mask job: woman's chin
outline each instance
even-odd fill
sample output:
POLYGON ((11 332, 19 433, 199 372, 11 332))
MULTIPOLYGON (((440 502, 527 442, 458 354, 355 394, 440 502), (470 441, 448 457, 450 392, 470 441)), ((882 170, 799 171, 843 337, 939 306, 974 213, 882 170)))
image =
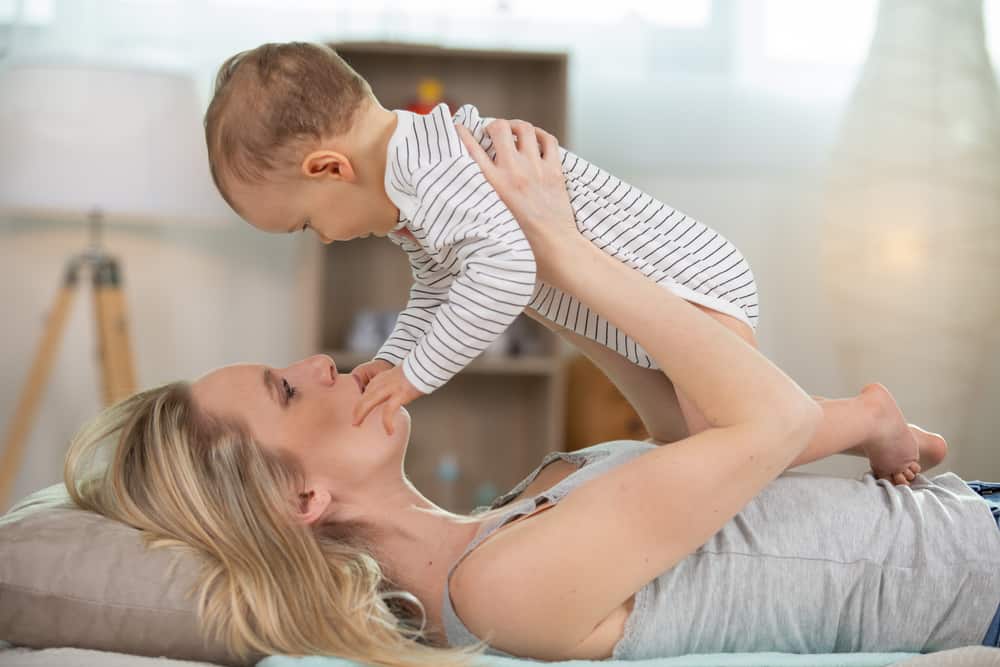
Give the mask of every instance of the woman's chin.
POLYGON ((398 414, 394 418, 394 427, 398 432, 402 432, 406 439, 408 439, 411 427, 411 415, 404 407, 400 407, 398 414))
POLYGON ((411 425, 411 416, 405 407, 401 406, 393 417, 392 421, 393 431, 392 435, 387 434, 385 430, 384 416, 381 412, 382 408, 374 410, 368 414, 363 423, 365 425, 371 428, 375 428, 388 438, 395 439, 401 436, 408 437, 411 425))

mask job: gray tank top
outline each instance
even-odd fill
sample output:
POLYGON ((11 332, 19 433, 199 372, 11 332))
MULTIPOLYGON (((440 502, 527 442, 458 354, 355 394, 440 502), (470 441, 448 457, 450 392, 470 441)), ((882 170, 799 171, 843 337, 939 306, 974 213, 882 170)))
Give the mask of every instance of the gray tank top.
MULTIPOLYGON (((612 659, 632 660, 697 653, 777 651, 795 653, 867 652, 927 652, 981 643, 1000 600, 1000 533, 986 502, 953 473, 917 477, 910 487, 892 485, 867 473, 857 480, 791 471, 778 477, 698 550, 639 589, 622 637, 613 648, 612 659)), ((479 641, 456 616, 447 584, 458 563, 492 533, 510 521, 535 509, 545 499, 554 504, 582 483, 657 446, 650 443, 621 439, 570 452, 550 452, 533 472, 488 507, 501 508, 528 485, 555 458, 583 465, 547 491, 513 502, 509 512, 488 520, 449 570, 444 589, 442 614, 445 633, 451 646, 465 646, 479 641)), ((488 654, 520 658, 491 647, 488 654)))

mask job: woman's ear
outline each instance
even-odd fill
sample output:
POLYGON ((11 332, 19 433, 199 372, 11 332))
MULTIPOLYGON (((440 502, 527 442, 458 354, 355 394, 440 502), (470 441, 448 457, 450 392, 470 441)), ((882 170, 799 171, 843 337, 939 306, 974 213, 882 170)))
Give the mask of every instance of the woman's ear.
POLYGON ((321 149, 309 153, 302 161, 301 168, 302 174, 308 178, 318 178, 329 177, 347 182, 355 182, 357 177, 350 160, 344 154, 328 149, 321 149))
POLYGON ((306 491, 299 493, 298 502, 298 518, 306 524, 311 525, 324 515, 332 500, 329 492, 325 491, 318 491, 315 489, 310 489, 306 491))

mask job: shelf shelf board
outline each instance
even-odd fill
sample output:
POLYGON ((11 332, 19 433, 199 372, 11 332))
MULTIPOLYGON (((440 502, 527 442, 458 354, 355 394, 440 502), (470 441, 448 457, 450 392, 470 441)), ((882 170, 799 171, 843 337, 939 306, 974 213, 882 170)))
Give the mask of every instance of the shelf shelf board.
MULTIPOLYGON (((563 366, 564 362, 557 354, 547 355, 500 356, 480 356, 463 369, 462 373, 509 375, 551 375, 557 373, 563 366)), ((366 353, 347 350, 325 350, 336 362, 339 371, 343 372, 369 360, 374 353, 366 353)))

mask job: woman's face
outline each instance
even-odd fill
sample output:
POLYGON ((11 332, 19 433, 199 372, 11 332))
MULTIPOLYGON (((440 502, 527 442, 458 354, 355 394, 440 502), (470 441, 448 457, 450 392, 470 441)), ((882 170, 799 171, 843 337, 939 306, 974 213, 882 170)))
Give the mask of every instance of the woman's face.
POLYGON ((388 436, 383 429, 381 408, 371 411, 359 426, 352 426, 353 410, 362 393, 359 384, 353 376, 338 373, 334 360, 326 355, 314 355, 282 369, 256 364, 238 364, 216 369, 192 383, 194 401, 209 414, 236 417, 248 425, 256 441, 266 448, 290 452, 299 460, 307 476, 346 490, 353 484, 371 480, 386 466, 398 476, 409 435, 410 418, 405 409, 401 409, 394 419, 394 435, 388 436))

